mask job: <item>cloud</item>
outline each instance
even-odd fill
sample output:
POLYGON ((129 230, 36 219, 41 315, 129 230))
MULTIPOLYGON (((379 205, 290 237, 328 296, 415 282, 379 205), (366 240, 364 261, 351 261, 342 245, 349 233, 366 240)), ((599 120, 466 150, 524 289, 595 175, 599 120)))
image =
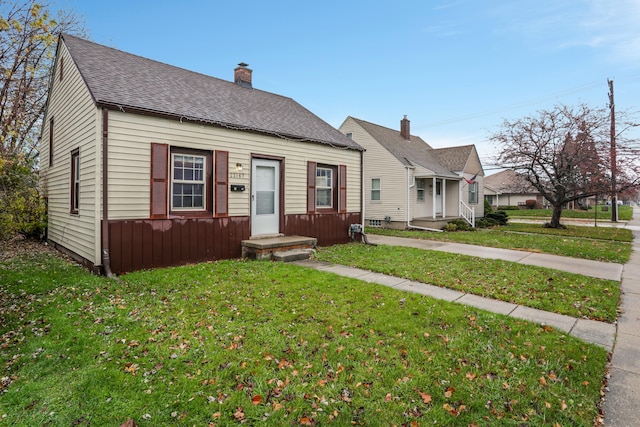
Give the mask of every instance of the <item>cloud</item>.
POLYGON ((538 0, 529 2, 517 2, 517 4, 501 3, 492 9, 491 13, 496 21, 496 32, 502 36, 509 35, 518 37, 522 42, 543 49, 558 51, 580 48, 587 48, 595 51, 594 53, 612 63, 625 64, 631 67, 640 67, 640 32, 637 27, 640 20, 640 3, 636 0, 583 0, 571 2, 558 2, 554 0, 538 0))
POLYGON ((587 45, 594 48, 605 49, 609 51, 608 57, 613 61, 626 63, 631 62, 640 63, 640 32, 637 25, 640 20, 640 3, 636 0, 619 0, 614 2, 603 0, 588 0, 588 6, 581 24, 582 28, 591 36, 587 38, 587 45))

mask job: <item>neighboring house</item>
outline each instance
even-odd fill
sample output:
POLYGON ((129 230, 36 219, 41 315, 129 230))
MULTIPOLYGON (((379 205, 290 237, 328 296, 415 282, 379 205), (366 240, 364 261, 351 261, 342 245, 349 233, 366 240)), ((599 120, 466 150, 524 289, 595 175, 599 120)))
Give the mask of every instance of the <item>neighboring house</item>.
POLYGON ((485 197, 493 208, 497 208, 501 206, 515 206, 526 207, 526 200, 535 200, 537 209, 544 207, 544 200, 541 194, 522 176, 512 170, 508 169, 485 177, 484 180, 484 191, 485 197))
POLYGON ((367 150, 364 154, 364 206, 363 213, 365 225, 398 228, 429 228, 438 229, 450 219, 464 217, 471 223, 478 217, 483 216, 483 188, 482 181, 484 173, 475 146, 434 149, 421 138, 410 133, 410 122, 405 116, 400 123, 400 130, 395 130, 348 116, 339 129, 367 150))
POLYGON ((290 98, 252 88, 252 71, 241 63, 235 70, 235 82, 221 80, 109 48, 64 33, 59 39, 41 138, 41 174, 49 205, 48 241, 95 271, 120 273, 134 270, 240 257, 242 240, 275 235, 316 237, 319 245, 347 242, 350 223, 361 223, 361 169, 363 148, 290 98))
POLYGON ((460 184, 460 200, 465 204, 474 208, 476 218, 484 216, 484 171, 478 154, 474 144, 468 145, 443 148, 433 150, 432 155, 437 159, 439 163, 458 175, 463 178, 460 184))

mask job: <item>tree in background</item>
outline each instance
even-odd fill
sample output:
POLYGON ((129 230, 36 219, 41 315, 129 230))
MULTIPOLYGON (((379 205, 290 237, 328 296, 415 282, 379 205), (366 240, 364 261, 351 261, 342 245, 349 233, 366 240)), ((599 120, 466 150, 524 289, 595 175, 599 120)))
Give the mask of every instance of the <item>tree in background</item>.
POLYGON ((47 210, 45 200, 40 194, 37 173, 34 173, 34 159, 26 159, 23 155, 19 154, 8 158, 0 157, 0 240, 7 239, 17 234, 30 239, 41 239, 45 237, 47 221, 47 210))
POLYGON ((8 157, 20 154, 33 159, 37 156, 37 146, 41 123, 45 108, 48 88, 58 34, 62 32, 78 32, 82 29, 76 17, 71 13, 61 11, 56 18, 51 17, 46 4, 31 0, 0 2, 0 78, 0 155, 8 157))
POLYGON ((59 12, 55 18, 51 16, 47 4, 32 0, 0 1, 0 237, 9 237, 14 231, 29 237, 41 237, 46 211, 44 201, 39 192, 37 171, 38 141, 46 104, 48 88, 54 59, 57 37, 60 32, 83 33, 83 28, 74 14, 66 11, 59 12))
MULTIPOLYGON (((551 222, 545 225, 552 228, 562 227, 560 220, 563 207, 568 203, 599 194, 608 194, 611 190, 611 173, 609 152, 610 144, 610 129, 608 112, 604 109, 593 109, 583 104, 577 107, 559 105, 550 111, 540 111, 537 116, 524 118, 513 121, 505 120, 500 130, 492 136, 491 140, 501 146, 498 156, 498 162, 502 167, 516 171, 535 187, 550 204, 553 210, 551 222)), ((639 185, 640 167, 636 160, 639 152, 626 145, 622 139, 618 137, 618 147, 626 146, 617 160, 618 170, 617 179, 619 191, 639 185)))

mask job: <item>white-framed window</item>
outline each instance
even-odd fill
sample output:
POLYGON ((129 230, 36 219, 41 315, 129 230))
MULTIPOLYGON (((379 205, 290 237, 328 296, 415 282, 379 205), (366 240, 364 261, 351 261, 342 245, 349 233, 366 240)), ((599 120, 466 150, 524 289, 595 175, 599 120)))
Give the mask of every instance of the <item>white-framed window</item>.
POLYGON ((469 184, 468 185, 468 202, 471 204, 477 204, 478 202, 478 184, 477 182, 473 182, 469 184))
POLYGON ((425 179, 416 179, 416 191, 417 201, 420 202, 424 202, 425 200, 425 179))
POLYGON ((176 211, 185 210, 193 211, 206 209, 206 186, 205 173, 206 157, 202 155, 176 153, 172 153, 171 158, 171 209, 176 211))
POLYGON ((80 164, 79 149, 76 149, 71 152, 71 182, 70 189, 71 187, 70 202, 70 212, 73 214, 78 214, 79 210, 80 177, 80 164))
POLYGON ((371 181, 371 200, 374 201, 380 201, 381 199, 381 178, 372 178, 371 181))
POLYGON ((334 197, 333 191, 334 179, 334 168, 319 166, 316 169, 316 208, 332 208, 334 197))
POLYGON ((369 226, 380 227, 382 224, 382 220, 376 219, 370 219, 368 220, 369 226))

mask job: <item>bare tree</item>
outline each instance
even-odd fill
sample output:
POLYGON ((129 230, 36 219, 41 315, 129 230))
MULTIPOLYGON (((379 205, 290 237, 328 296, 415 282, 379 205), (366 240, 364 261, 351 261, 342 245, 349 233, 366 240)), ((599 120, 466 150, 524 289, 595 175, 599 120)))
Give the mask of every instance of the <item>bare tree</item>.
MULTIPOLYGON (((513 121, 505 120, 500 129, 490 139, 502 147, 498 155, 498 161, 501 166, 516 171, 537 189, 553 208, 552 219, 548 226, 554 228, 562 227, 560 221, 562 210, 567 203, 598 194, 608 194, 611 190, 611 173, 609 153, 610 141, 608 114, 605 109, 593 109, 583 104, 577 107, 560 105, 549 111, 540 111, 537 116, 524 118, 513 121)), ((618 170, 623 172, 617 175, 619 190, 637 186, 640 168, 634 158, 637 154, 636 150, 626 150, 624 155, 618 157, 618 170)))
POLYGON ((31 0, 20 0, 10 1, 0 0, 0 156, 7 158, 20 154, 28 158, 37 157, 37 142, 45 105, 57 38, 60 32, 84 33, 83 26, 72 12, 60 11, 54 19, 50 14, 47 4, 31 0))

